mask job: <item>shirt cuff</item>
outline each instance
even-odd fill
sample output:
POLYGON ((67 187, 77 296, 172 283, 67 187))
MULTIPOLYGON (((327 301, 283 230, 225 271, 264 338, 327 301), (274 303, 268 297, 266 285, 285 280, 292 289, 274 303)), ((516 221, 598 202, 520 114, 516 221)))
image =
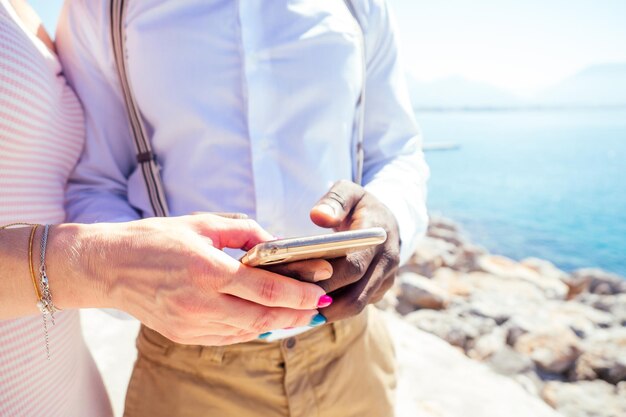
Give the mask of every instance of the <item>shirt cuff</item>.
MULTIPOLYGON (((425 201, 409 202, 406 197, 406 194, 399 190, 397 184, 391 184, 387 181, 373 181, 363 187, 369 192, 382 202, 384 205, 388 207, 395 217, 398 225, 400 238, 400 265, 405 264, 413 254, 418 242, 425 234, 428 222, 428 219, 425 201)), ((414 198, 419 199, 417 195, 414 198)))

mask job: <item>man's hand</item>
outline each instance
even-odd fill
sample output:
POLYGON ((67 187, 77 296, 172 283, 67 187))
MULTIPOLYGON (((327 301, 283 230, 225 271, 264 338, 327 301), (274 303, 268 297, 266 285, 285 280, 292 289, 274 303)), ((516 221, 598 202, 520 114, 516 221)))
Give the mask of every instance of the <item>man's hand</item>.
POLYGON ((376 247, 350 254, 347 257, 331 261, 333 265, 333 275, 330 279, 317 283, 334 298, 333 304, 320 312, 331 322, 359 314, 368 304, 378 302, 393 284, 395 273, 399 263, 400 244, 398 227, 395 217, 387 207, 360 186, 348 181, 338 181, 329 191, 312 209, 310 215, 311 219, 316 225, 338 231, 354 230, 372 227, 383 227, 387 233, 387 239, 385 243, 376 247))

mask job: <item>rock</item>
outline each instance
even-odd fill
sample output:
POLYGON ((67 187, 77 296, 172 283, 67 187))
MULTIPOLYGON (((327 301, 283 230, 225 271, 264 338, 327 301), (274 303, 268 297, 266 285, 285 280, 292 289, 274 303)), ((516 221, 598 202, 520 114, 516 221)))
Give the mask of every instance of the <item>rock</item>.
POLYGON ((459 247, 463 245, 465 241, 456 231, 452 231, 444 228, 432 227, 428 229, 427 235, 430 237, 442 240, 447 242, 455 246, 455 247, 459 247))
POLYGON ((399 303, 397 293, 397 286, 394 286, 394 288, 386 292, 382 299, 374 305, 379 309, 385 311, 392 311, 396 310, 398 303, 399 303))
POLYGON ((620 326, 626 326, 626 294, 607 295, 603 295, 587 293, 584 293, 576 297, 576 301, 607 313, 613 318, 613 325, 620 326))
POLYGON ((407 264, 401 268, 400 272, 408 271, 417 273, 427 277, 432 277, 436 270, 443 266, 446 262, 453 263, 453 254, 456 249, 453 245, 443 240, 430 237, 427 236, 420 240, 415 252, 407 264))
MULTIPOLYGON (((457 417, 461 416, 500 417, 559 417, 559 414, 538 398, 529 394, 517 383, 509 378, 496 374, 487 367, 468 358, 457 350, 438 338, 414 328, 401 320, 385 314, 386 326, 390 331, 396 348, 398 364, 397 417, 457 417)), ((427 312, 440 313, 436 311, 423 310, 427 312)))
POLYGON ((574 301, 560 303, 550 303, 547 307, 547 311, 550 315, 550 320, 553 322, 563 323, 569 327, 581 337, 587 337, 600 328, 604 328, 608 327, 614 322, 614 318, 610 314, 574 301))
POLYGON ((586 291, 596 294, 613 295, 626 293, 626 279, 616 274, 613 274, 597 268, 585 268, 574 271, 571 275, 570 280, 586 286, 586 291))
POLYGON ((546 372, 558 374, 568 371, 574 364, 580 354, 579 340, 571 329, 561 328, 553 331, 531 332, 523 334, 517 338, 514 345, 514 349, 518 352, 531 358, 540 369, 546 372))
POLYGON ((610 326, 614 321, 611 315, 588 306, 573 301, 565 302, 554 300, 549 300, 542 302, 528 303, 521 306, 512 305, 508 308, 511 313, 511 317, 505 325, 509 332, 507 338, 510 345, 514 345, 516 337, 529 332, 541 332, 545 333, 558 332, 567 329, 572 330, 578 337, 583 338, 587 337, 599 329, 610 326))
POLYGON ((511 376, 528 372, 529 371, 533 371, 535 367, 533 361, 529 358, 510 348, 511 347, 504 346, 504 348, 494 353, 486 362, 494 371, 502 375, 511 376))
POLYGON ((410 303, 414 308, 422 308, 438 310, 446 307, 449 302, 449 297, 446 292, 426 277, 421 276, 417 274, 405 272, 398 277, 400 288, 399 300, 410 303))
MULTIPOLYGON (((470 297, 474 294, 489 294, 493 296, 502 297, 510 296, 518 299, 517 304, 532 300, 545 300, 544 293, 533 284, 522 280, 514 280, 483 272, 471 272, 466 274, 459 274, 455 278, 458 282, 462 282, 468 287, 470 297)), ((438 273, 433 278, 436 282, 441 279, 438 273)))
POLYGON ((453 221, 447 218, 442 217, 438 216, 431 216, 429 223, 429 228, 435 228, 444 229, 455 232, 459 232, 459 228, 457 224, 453 221))
POLYGON ((621 381, 626 381, 626 328, 612 328, 595 332, 589 339, 584 342, 583 347, 584 351, 577 360, 574 368, 570 374, 570 380, 586 380, 601 379, 613 384, 617 384, 621 381))
POLYGON ((508 348, 506 344, 506 337, 507 333, 505 329, 501 327, 497 327, 491 332, 478 337, 466 354, 471 358, 481 361, 484 361, 493 355, 500 351, 508 348))
POLYGON ((546 297, 554 299, 565 299, 569 291, 568 286, 559 279, 551 276, 543 276, 538 273, 536 269, 514 261, 506 257, 495 255, 484 255, 478 259, 478 268, 483 271, 496 276, 513 280, 521 280, 533 284, 543 292, 546 297))
POLYGON ((489 319, 477 317, 461 317, 449 312, 445 312, 430 310, 420 310, 409 314, 405 317, 406 321, 422 330, 435 335, 446 341, 452 345, 464 349, 468 349, 476 338, 491 331, 496 325, 495 321, 489 319))
POLYGON ((532 258, 526 258, 521 261, 520 260, 520 264, 533 270, 542 276, 552 279, 557 279, 563 281, 568 277, 567 273, 559 269, 552 263, 546 260, 530 257, 532 258))
POLYGON ((439 269, 438 269, 432 278, 433 282, 434 282, 452 296, 468 297, 472 293, 472 288, 467 279, 466 274, 444 267, 439 269))
POLYGON ((477 245, 465 244, 463 246, 459 247, 457 251, 453 256, 445 258, 445 266, 449 267, 457 271, 469 272, 477 270, 478 259, 487 253, 485 249, 477 245))
POLYGON ((482 293, 478 292, 473 294, 466 308, 467 313, 481 317, 490 318, 494 320, 499 325, 504 323, 521 310, 529 308, 524 304, 524 300, 517 297, 513 294, 509 294, 501 296, 487 293, 482 293))
POLYGON ((626 396, 619 396, 616 387, 598 379, 597 381, 582 381, 575 383, 566 383, 555 381, 548 382, 544 387, 541 393, 541 397, 550 405, 566 417, 618 417, 626 415, 626 396))

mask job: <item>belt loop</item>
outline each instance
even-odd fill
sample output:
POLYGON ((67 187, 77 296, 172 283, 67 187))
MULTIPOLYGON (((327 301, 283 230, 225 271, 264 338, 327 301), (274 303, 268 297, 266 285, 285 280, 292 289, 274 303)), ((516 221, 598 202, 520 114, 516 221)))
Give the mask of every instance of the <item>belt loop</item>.
POLYGON ((211 361, 216 363, 221 364, 223 359, 224 353, 224 346, 207 346, 201 348, 200 355, 201 359, 207 359, 211 361))

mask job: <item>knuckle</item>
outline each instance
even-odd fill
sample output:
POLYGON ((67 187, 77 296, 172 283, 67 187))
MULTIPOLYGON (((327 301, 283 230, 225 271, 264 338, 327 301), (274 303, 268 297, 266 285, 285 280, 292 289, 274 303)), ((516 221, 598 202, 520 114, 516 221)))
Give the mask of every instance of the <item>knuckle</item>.
POLYGON ((313 305, 317 304, 313 301, 313 296, 304 288, 303 288, 299 291, 298 302, 298 308, 306 308, 312 305, 313 305))
POLYGON ((368 304, 368 300, 364 297, 359 296, 351 304, 351 308, 350 308, 352 315, 356 315, 360 313, 366 308, 368 304))
POLYGON ((275 281, 271 279, 267 279, 261 284, 260 293, 260 297, 266 302, 270 305, 274 305, 276 303, 278 296, 277 292, 278 290, 277 285, 275 281))
POLYGON ((394 274, 390 274, 385 278, 380 287, 380 292, 381 290, 384 294, 385 293, 393 287, 395 281, 396 275, 394 274))
POLYGON ((273 321, 269 314, 261 314, 263 315, 256 316, 250 326, 252 330, 258 333, 262 333, 266 331, 270 330, 271 324, 273 321))
POLYGON ((351 181, 344 179, 342 179, 334 183, 333 189, 334 188, 347 189, 352 188, 355 184, 351 181))
POLYGON ((348 277, 359 277, 364 274, 367 267, 366 262, 364 258, 360 256, 353 256, 348 260, 347 267, 348 265, 347 272, 348 277))
POLYGON ((335 191, 329 191, 327 195, 327 198, 334 201, 338 204, 343 208, 345 208, 346 204, 346 200, 342 195, 335 191))
POLYGON ((260 227, 258 223, 254 220, 249 218, 243 218, 239 221, 243 222, 244 227, 246 231, 251 232, 259 229, 260 227))
POLYGON ((383 262, 386 270, 391 270, 396 269, 400 262, 400 254, 398 249, 396 248, 384 247, 381 258, 381 262, 383 262))

